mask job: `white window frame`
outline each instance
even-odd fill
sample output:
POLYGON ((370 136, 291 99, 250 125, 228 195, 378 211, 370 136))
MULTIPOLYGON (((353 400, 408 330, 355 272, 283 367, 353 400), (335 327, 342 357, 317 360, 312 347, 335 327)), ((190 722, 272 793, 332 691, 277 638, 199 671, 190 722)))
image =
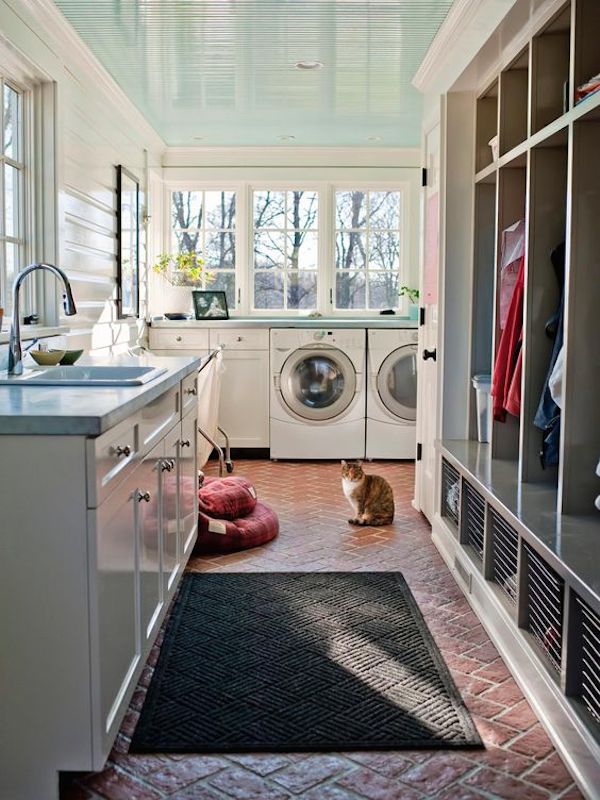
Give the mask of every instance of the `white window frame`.
MULTIPOLYGON (((378 309, 335 309, 335 191, 399 191, 402 195, 401 220, 400 285, 408 283, 411 238, 409 228, 411 217, 411 183, 405 180, 377 181, 347 181, 331 180, 327 181, 263 180, 246 181, 182 180, 170 179, 164 183, 164 221, 161 251, 171 251, 171 192, 176 191, 232 191, 236 193, 236 227, 235 231, 236 253, 236 299, 235 308, 230 309, 231 316, 262 318, 291 318, 306 317, 310 309, 253 309, 254 280, 254 250, 253 246, 254 224, 253 191, 278 191, 313 190, 319 193, 318 228, 317 312, 327 317, 352 318, 379 318, 378 309)), ((408 316, 408 299, 399 297, 397 307, 403 316, 408 316)))

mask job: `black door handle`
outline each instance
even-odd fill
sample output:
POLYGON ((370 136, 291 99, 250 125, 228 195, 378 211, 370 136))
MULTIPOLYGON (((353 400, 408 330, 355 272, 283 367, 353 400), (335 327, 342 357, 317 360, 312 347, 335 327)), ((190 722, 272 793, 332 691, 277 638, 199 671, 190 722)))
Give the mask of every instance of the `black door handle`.
POLYGON ((431 358, 434 361, 436 361, 437 351, 436 349, 429 351, 425 349, 423 352, 422 356, 425 361, 431 358))

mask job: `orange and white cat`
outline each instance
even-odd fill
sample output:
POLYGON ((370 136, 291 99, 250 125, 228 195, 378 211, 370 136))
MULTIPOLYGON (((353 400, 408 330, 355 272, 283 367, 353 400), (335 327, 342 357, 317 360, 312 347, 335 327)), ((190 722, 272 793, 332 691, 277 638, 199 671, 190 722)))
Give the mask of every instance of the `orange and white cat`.
POLYGON ((393 491, 387 480, 380 476, 365 473, 362 468, 362 461, 348 462, 342 459, 342 488, 354 511, 355 516, 347 521, 351 524, 365 526, 380 526, 392 524, 394 516, 394 504, 393 491))

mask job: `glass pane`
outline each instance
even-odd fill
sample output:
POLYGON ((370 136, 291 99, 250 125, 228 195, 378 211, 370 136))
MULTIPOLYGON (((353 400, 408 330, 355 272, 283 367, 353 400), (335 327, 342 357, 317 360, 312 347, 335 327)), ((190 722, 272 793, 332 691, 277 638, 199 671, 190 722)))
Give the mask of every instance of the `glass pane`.
POLYGON ((204 257, 201 252, 202 248, 202 239, 200 231, 188 231, 174 230, 173 234, 175 242, 175 248, 178 252, 195 253, 201 253, 202 257, 204 257))
POLYGON ((172 193, 172 220, 174 228, 198 228, 202 226, 203 209, 202 206, 202 192, 182 191, 176 191, 172 193))
POLYGON ((235 263, 235 236, 233 232, 224 231, 216 233, 210 233, 207 231, 205 237, 204 249, 202 255, 208 269, 234 269, 235 263))
POLYGON ((370 192, 370 225, 373 228, 388 229, 400 229, 400 192, 370 192))
POLYGON ((204 201, 206 220, 206 227, 225 229, 231 229, 235 227, 236 196, 234 192, 228 192, 206 191, 204 201))
POLYGON ((228 307, 231 314, 233 308, 235 310, 235 273, 218 272, 212 281, 206 283, 206 289, 210 290, 225 291, 226 293, 228 307))
POLYGON ((336 307, 340 309, 364 309, 366 302, 365 277, 364 273, 358 272, 341 272, 336 274, 336 307))
POLYGON ((254 193, 254 228, 285 228, 285 192, 258 191, 254 193))
POLYGON ((20 108, 20 95, 6 84, 4 86, 3 110, 4 116, 4 151, 6 155, 16 160, 19 159, 20 108))
POLYGON ((318 261, 318 238, 316 233, 305 233, 298 231, 293 234, 288 236, 287 267, 290 269, 317 269, 318 261))
POLYGON ((366 265, 366 235, 361 233, 338 233, 336 236, 336 269, 364 269, 366 265))
POLYGON ((369 269, 378 269, 399 272, 400 247, 400 237, 398 233, 385 231, 371 231, 369 241, 369 269))
POLYGON ((256 272, 254 280, 254 307, 257 309, 282 309, 284 306, 284 288, 283 273, 278 271, 257 273, 256 272))
POLYGON ((318 193, 313 191, 294 191, 287 193, 287 203, 288 227, 295 229, 313 229, 317 227, 318 204, 318 193))
POLYGON ((324 356, 312 356, 303 360, 296 368, 292 379, 294 395, 304 406, 317 409, 329 407, 341 397, 344 389, 344 377, 338 365, 332 360, 324 356))
POLYGON ((7 236, 11 236, 16 238, 20 236, 19 225, 19 217, 18 213, 19 205, 19 171, 15 168, 5 163, 4 173, 5 211, 5 232, 7 236))
POLYGON ((399 303, 398 291, 399 287, 399 281, 398 274, 394 272, 389 272, 385 273, 369 273, 369 307, 374 309, 389 308, 396 308, 399 303))
POLYGON ((343 228, 353 228, 353 229, 365 227, 366 223, 366 203, 367 193, 362 191, 344 191, 340 192, 336 192, 336 226, 338 229, 343 228))
POLYGON ((7 313, 7 308, 8 302, 11 302, 12 298, 11 288, 15 277, 19 270, 18 259, 18 247, 15 243, 5 243, 6 264, 5 279, 5 283, 7 295, 5 305, 5 313, 7 313))
POLYGON ((254 263, 255 269, 267 269, 275 267, 281 268, 285 267, 286 254, 285 247, 285 234, 274 231, 264 231, 255 234, 254 245, 254 263))
POLYGON ((312 309, 316 308, 317 302, 317 274, 314 272, 293 272, 288 274, 287 295, 287 304, 289 309, 312 309))
POLYGON ((391 395, 398 403, 407 408, 416 410, 417 394, 417 375, 416 352, 414 350, 408 355, 404 355, 398 358, 387 374, 387 387, 391 395))

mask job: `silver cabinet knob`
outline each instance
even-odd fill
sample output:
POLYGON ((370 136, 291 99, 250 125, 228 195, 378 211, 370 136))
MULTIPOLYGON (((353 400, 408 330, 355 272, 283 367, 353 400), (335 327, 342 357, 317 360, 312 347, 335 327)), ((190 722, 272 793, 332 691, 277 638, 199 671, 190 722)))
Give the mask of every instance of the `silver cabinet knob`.
POLYGON ((161 469, 164 473, 164 471, 171 472, 173 468, 173 465, 170 460, 165 460, 161 462, 161 469))
POLYGON ((180 445, 182 448, 191 446, 191 443, 189 439, 185 440, 181 440, 180 442, 180 445))
POLYGON ((177 342, 181 342, 182 340, 182 336, 176 336, 175 339, 177 342))
POLYGON ((149 503, 151 500, 151 495, 149 491, 142 492, 138 490, 137 495, 137 501, 140 502, 144 501, 145 502, 149 503))
POLYGON ((186 388, 185 390, 185 394, 190 395, 197 395, 197 387, 195 386, 192 388, 186 388))
POLYGON ((236 340, 237 342, 241 342, 243 341, 243 337, 240 335, 241 336, 237 336, 236 340))
POLYGON ((115 456, 119 457, 123 456, 128 457, 131 455, 132 451, 129 445, 123 446, 117 446, 114 450, 115 456))

